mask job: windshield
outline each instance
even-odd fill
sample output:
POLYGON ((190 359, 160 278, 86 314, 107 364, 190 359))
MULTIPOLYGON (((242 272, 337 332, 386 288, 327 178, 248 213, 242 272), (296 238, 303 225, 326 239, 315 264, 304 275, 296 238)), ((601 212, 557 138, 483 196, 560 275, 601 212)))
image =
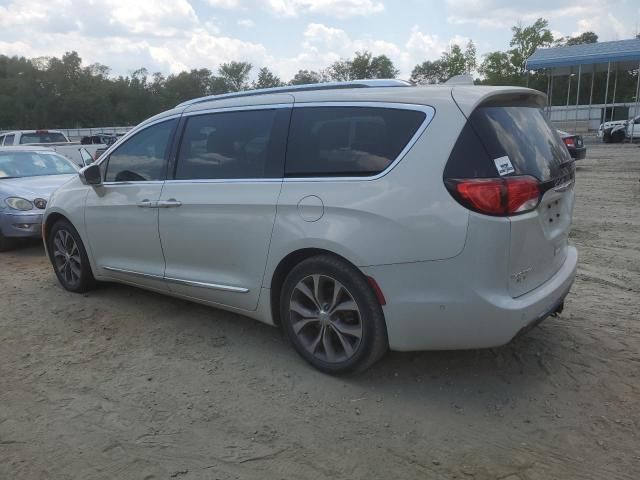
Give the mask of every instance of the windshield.
POLYGON ((66 158, 54 153, 44 152, 0 152, 0 178, 16 178, 51 175, 72 174, 77 171, 73 165, 66 158))
POLYGON ((20 140, 20 144, 50 143, 65 143, 68 141, 65 136, 61 133, 57 132, 37 132, 35 133, 28 133, 22 134, 20 140))

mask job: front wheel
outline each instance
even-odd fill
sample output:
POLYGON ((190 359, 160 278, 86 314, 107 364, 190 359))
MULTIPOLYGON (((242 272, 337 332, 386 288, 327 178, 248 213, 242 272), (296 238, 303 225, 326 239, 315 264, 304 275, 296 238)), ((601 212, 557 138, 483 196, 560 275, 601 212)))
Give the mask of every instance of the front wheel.
POLYGON ((78 233, 74 227, 66 220, 59 220, 53 225, 47 239, 47 245, 50 258, 56 275, 60 283, 66 290, 77 293, 83 293, 95 287, 95 280, 93 276, 86 251, 78 233))
POLYGON ((382 309, 371 287, 362 273, 350 264, 330 255, 324 255, 305 260, 293 269, 286 278, 281 292, 280 317, 284 328, 296 351, 309 363, 325 373, 337 374, 364 370, 381 358, 388 348, 387 332, 382 309))
POLYGON ((14 242, 10 239, 4 236, 0 230, 0 252, 8 251, 14 247, 14 242))

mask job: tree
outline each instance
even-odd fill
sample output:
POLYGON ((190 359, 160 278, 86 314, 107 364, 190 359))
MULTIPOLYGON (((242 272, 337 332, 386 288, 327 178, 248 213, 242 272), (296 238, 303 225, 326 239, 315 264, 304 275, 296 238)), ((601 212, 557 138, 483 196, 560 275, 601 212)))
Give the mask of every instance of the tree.
POLYGON ((511 57, 511 62, 519 73, 524 74, 525 70, 526 61, 535 51, 538 47, 547 47, 551 45, 553 41, 553 36, 551 32, 548 28, 548 21, 539 17, 532 25, 524 27, 520 25, 512 27, 513 37, 510 42, 510 46, 515 47, 508 51, 511 57))
POLYGON ((472 39, 468 41, 464 54, 466 69, 466 73, 471 74, 477 67, 477 54, 476 47, 472 39))
POLYGON ((253 89, 259 89, 284 86, 284 84, 278 76, 277 76, 266 67, 262 67, 259 71, 257 80, 253 84, 253 89))
POLYGON ((420 84, 436 84, 441 83, 447 80, 444 69, 444 66, 440 60, 433 61, 425 61, 421 64, 416 65, 412 71, 410 79, 413 83, 420 84))
POLYGON ((444 52, 441 59, 445 76, 448 79, 454 76, 463 74, 467 72, 467 64, 465 56, 460 46, 454 43, 451 47, 449 52, 444 52))
POLYGON ((322 75, 314 71, 304 70, 299 70, 294 76, 292 80, 288 83, 291 85, 297 85, 314 84, 322 82, 322 75))
POLYGON ((584 44, 590 44, 598 42, 598 35, 593 32, 587 31, 575 37, 563 37, 557 40, 555 43, 556 46, 568 46, 584 44))
POLYGON ((479 68, 479 73, 485 77, 483 83, 490 85, 507 85, 513 82, 514 77, 516 77, 518 73, 511 60, 509 53, 505 52, 495 51, 487 54, 479 68))
POLYGON ((248 89, 249 88, 248 79, 250 73, 252 69, 252 65, 247 62, 239 62, 234 61, 222 64, 218 69, 218 73, 228 91, 235 92, 248 89))
POLYGON ((453 44, 448 52, 444 52, 439 60, 431 61, 426 61, 415 66, 411 75, 411 81, 420 84, 433 84, 442 83, 454 76, 472 72, 476 69, 477 65, 475 44, 469 40, 464 53, 459 45, 453 44))
POLYGON ((356 52, 354 59, 345 59, 334 62, 327 70, 327 74, 330 79, 336 81, 343 81, 363 79, 374 79, 395 78, 399 72, 395 67, 392 61, 385 55, 381 55, 374 57, 371 52, 366 51, 362 52, 356 52))

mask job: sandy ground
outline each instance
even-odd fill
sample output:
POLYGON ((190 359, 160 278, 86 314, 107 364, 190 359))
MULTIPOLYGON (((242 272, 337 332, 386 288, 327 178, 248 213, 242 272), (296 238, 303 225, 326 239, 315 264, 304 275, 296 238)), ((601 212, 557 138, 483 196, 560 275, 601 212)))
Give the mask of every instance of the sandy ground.
POLYGON ((581 254, 578 278, 561 317, 548 320, 531 333, 502 348, 479 351, 390 354, 371 370, 358 377, 332 378, 316 372, 299 359, 278 331, 246 318, 127 287, 108 284, 87 295, 73 295, 60 289, 38 243, 0 256, 0 479, 9 479, 375 479, 639 479, 640 470, 640 147, 593 145, 578 170, 577 201, 572 239, 581 254))

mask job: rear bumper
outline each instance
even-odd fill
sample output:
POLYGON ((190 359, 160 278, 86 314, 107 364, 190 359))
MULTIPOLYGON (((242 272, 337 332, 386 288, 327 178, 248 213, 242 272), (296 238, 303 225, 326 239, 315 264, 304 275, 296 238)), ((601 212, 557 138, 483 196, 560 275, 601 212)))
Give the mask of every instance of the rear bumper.
POLYGON ((532 291, 516 298, 510 296, 505 289, 485 288, 473 281, 474 273, 460 268, 461 257, 443 261, 369 267, 364 268, 366 274, 374 277, 379 284, 387 300, 384 310, 391 350, 401 351, 482 348, 506 344, 524 329, 539 322, 558 309, 570 289, 575 277, 578 256, 575 247, 568 247, 567 257, 560 269, 554 276, 532 291))
POLYGON ((581 160, 585 158, 586 158, 587 149, 586 147, 583 147, 579 148, 569 149, 569 151, 572 157, 576 160, 581 160))
POLYGON ((41 228, 43 215, 40 213, 8 213, 4 212, 0 214, 0 230, 5 237, 12 238, 33 238, 41 236, 41 228))

